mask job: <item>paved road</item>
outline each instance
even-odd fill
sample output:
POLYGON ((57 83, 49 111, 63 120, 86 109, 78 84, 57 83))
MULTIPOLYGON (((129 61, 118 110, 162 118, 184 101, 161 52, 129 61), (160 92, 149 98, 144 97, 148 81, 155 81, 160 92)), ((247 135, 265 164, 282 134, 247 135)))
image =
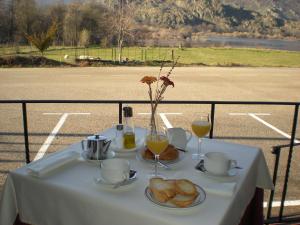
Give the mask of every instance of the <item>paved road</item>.
MULTIPOLYGON (((107 67, 105 68, 70 68, 0 69, 0 99, 103 99, 144 100, 148 98, 146 86, 138 81, 145 75, 156 75, 159 69, 158 67, 107 67)), ((274 101, 300 101, 300 69, 276 68, 225 68, 203 67, 177 67, 171 77, 175 83, 175 88, 170 88, 165 95, 165 100, 225 100, 274 101)), ((30 135, 31 159, 41 150, 47 153, 55 151, 82 139, 88 135, 107 128, 117 121, 118 105, 77 105, 39 104, 28 106, 28 115, 30 135), (47 136, 56 129, 58 131, 55 137, 47 136)), ((224 140, 257 146, 263 149, 271 171, 273 167, 273 157, 270 153, 270 147, 279 144, 290 143, 286 135, 290 134, 294 107, 272 106, 226 106, 216 106, 215 137, 224 140)), ((0 187, 4 180, 8 170, 16 168, 24 163, 23 143, 20 105, 0 105, 0 187)), ((164 114, 172 126, 180 126, 190 130, 190 124, 196 111, 209 111, 209 107, 204 105, 196 106, 168 106, 159 106, 159 111, 164 114)), ((300 199, 300 191, 295 187, 300 185, 299 171, 299 167, 295 162, 300 158, 299 154, 295 154, 291 182, 291 187, 288 195, 288 199, 300 199)), ((136 124, 146 127, 148 123, 147 115, 141 114, 149 111, 149 107, 144 105, 135 105, 134 110, 136 124)), ((284 168, 287 153, 283 153, 281 167, 284 168)), ((283 178, 284 170, 280 169, 280 182, 283 178)), ((297 137, 300 141, 300 126, 299 122, 297 137)))

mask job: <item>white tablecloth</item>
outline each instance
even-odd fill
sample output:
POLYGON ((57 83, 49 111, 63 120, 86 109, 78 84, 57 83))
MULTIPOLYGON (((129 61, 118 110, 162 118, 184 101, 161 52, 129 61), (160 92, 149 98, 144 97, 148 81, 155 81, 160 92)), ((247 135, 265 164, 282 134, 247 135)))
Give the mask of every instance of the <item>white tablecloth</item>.
MULTIPOLYGON (((261 150, 248 146, 207 139, 202 145, 204 152, 213 151, 220 151, 228 153, 243 169, 238 171, 237 176, 220 180, 210 179, 194 169, 197 162, 191 159, 192 152, 196 151, 197 141, 195 136, 189 143, 187 148, 189 152, 185 154, 181 161, 171 166, 173 170, 165 170, 160 167, 160 172, 168 178, 187 178, 204 188, 224 182, 236 182, 235 192, 230 196, 222 195, 207 191, 207 197, 204 203, 189 209, 170 209, 155 205, 144 196, 144 191, 148 183, 148 175, 153 169, 153 165, 137 159, 135 155, 127 156, 131 163, 131 167, 138 171, 138 179, 132 184, 115 189, 111 189, 94 182, 94 177, 100 177, 100 171, 97 165, 80 159, 41 178, 34 177, 29 175, 25 166, 9 173, 5 184, 0 206, 0 225, 12 225, 18 213, 22 221, 28 223, 36 225, 108 225, 157 225, 237 225, 254 194, 256 187, 267 189, 272 189, 273 185, 261 150)), ((74 144, 64 151, 81 151, 79 144, 74 144)), ((105 135, 112 136, 112 131, 108 130, 105 135)))

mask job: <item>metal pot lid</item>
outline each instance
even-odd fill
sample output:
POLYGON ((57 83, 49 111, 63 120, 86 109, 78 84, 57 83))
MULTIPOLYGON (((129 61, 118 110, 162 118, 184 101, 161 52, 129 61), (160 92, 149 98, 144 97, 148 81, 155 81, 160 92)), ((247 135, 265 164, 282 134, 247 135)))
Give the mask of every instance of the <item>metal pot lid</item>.
POLYGON ((87 137, 88 140, 97 141, 103 141, 108 139, 108 138, 102 135, 95 135, 87 137))

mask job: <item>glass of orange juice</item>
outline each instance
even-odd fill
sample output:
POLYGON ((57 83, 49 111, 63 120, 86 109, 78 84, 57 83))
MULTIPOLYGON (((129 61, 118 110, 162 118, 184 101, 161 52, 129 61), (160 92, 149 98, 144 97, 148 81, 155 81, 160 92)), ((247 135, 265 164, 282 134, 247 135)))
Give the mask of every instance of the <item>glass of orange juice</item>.
POLYGON ((195 134, 198 138, 198 146, 197 153, 193 154, 192 157, 194 159, 198 160, 204 155, 202 154, 201 153, 201 148, 202 138, 208 134, 211 128, 210 116, 209 113, 196 113, 195 118, 195 119, 192 123, 192 129, 195 134))
POLYGON ((149 150, 154 154, 155 158, 155 171, 153 175, 150 176, 154 177, 161 177, 158 173, 157 169, 159 160, 159 155, 164 151, 165 151, 168 146, 169 142, 166 134, 162 133, 159 133, 155 134, 149 134, 146 139, 146 143, 149 150))

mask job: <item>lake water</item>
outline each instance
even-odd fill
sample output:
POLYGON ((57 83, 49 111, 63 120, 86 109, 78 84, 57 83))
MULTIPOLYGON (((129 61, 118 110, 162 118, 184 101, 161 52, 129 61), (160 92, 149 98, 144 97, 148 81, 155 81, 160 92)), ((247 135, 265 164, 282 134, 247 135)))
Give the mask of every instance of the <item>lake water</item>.
POLYGON ((206 36, 208 37, 203 37, 199 40, 186 41, 174 40, 160 40, 155 42, 151 41, 146 41, 150 46, 154 44, 154 45, 167 46, 178 46, 181 42, 184 46, 195 47, 209 47, 213 46, 222 47, 226 46, 237 47, 253 48, 274 49, 281 50, 296 51, 300 51, 300 40, 286 40, 268 39, 246 38, 231 37, 221 36, 206 36))
POLYGON ((198 44, 216 45, 227 46, 240 47, 261 48, 274 49, 283 50, 296 51, 300 51, 300 41, 298 40, 286 40, 264 39, 248 38, 226 37, 214 36, 210 36, 205 38, 198 44))

